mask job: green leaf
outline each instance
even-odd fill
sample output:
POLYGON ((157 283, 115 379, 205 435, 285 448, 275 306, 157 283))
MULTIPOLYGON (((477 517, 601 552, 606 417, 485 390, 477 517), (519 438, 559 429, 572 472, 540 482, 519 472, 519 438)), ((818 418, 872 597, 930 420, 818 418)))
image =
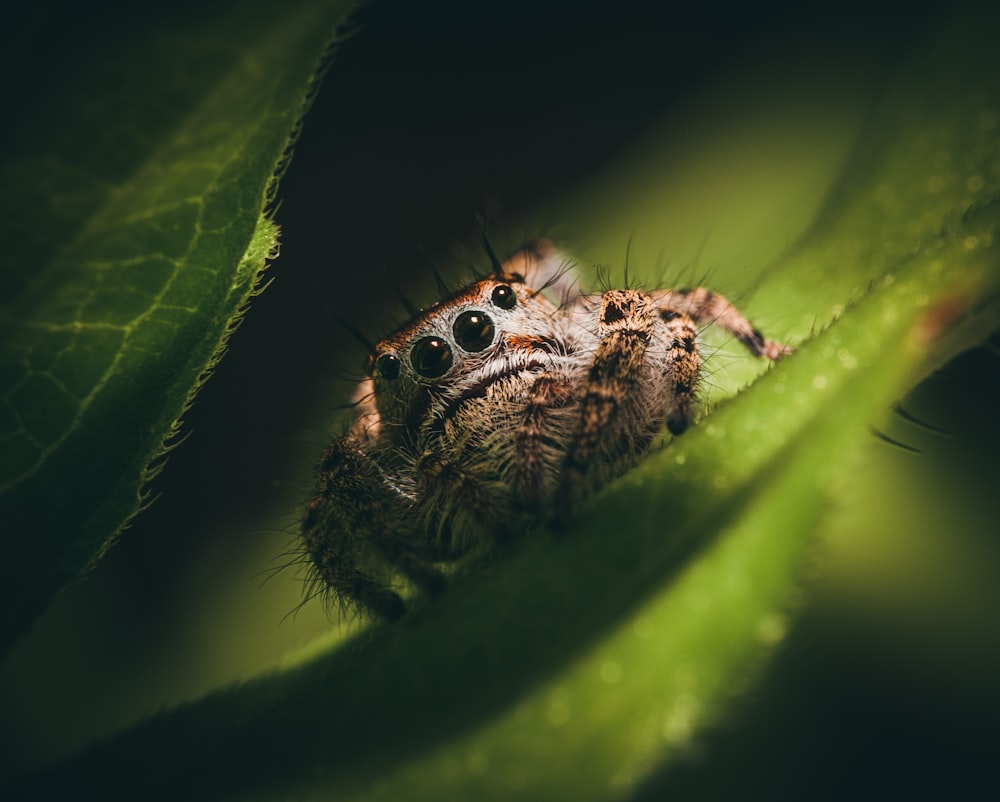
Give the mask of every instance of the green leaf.
POLYGON ((352 2, 302 3, 281 6, 239 3, 209 11, 192 6, 184 13, 144 17, 134 31, 87 35, 82 49, 74 29, 63 41, 57 31, 36 30, 40 47, 80 47, 79 70, 39 89, 39 100, 18 117, 0 168, 0 231, 5 285, 0 316, 0 514, 4 556, 0 564, 0 643, 8 644, 46 607, 53 594, 96 560, 143 504, 142 489, 179 430, 179 418, 221 354, 251 295, 261 287, 261 273, 276 248, 277 230, 267 211, 276 179, 312 90, 314 73, 352 2))
MULTIPOLYGON (((994 72, 972 58, 993 51, 970 46, 966 28, 922 48, 887 91, 864 127, 852 163, 816 220, 792 251, 773 265, 752 299, 802 340, 796 352, 595 499, 563 535, 539 537, 489 570, 459 576, 443 599, 425 605, 397 626, 372 628, 340 648, 317 648, 270 674, 145 721, 28 781, 31 788, 101 787, 106 798, 127 797, 144 777, 163 777, 153 796, 304 798, 626 798, 730 707, 734 695, 749 685, 794 622, 804 556, 831 502, 864 451, 873 419, 929 371, 994 331, 1000 321, 1000 136, 1000 98, 994 72)), ((595 260, 621 249, 620 231, 581 216, 595 260)))

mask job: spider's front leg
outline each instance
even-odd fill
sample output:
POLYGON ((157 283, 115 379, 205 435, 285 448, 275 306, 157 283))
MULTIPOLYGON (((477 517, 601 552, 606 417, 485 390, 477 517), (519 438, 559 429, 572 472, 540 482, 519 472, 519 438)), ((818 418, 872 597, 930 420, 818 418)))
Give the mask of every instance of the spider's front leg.
POLYGON ((475 437, 461 436, 456 440, 440 437, 424 442, 413 462, 414 489, 419 501, 415 508, 415 521, 420 531, 424 532, 427 552, 433 559, 450 560, 489 553, 512 539, 509 487, 498 477, 496 461, 501 458, 494 442, 499 437, 496 432, 481 436, 474 428, 477 423, 481 426, 487 414, 474 409, 461 415, 469 420, 461 426, 462 431, 476 433, 475 437))
POLYGON ((682 430, 690 416, 691 403, 700 364, 696 346, 694 322, 684 314, 663 314, 649 294, 633 290, 611 290, 601 296, 597 324, 598 345, 584 381, 579 406, 578 428, 568 447, 556 500, 556 516, 567 515, 581 496, 634 465, 667 421, 672 430, 682 430))
POLYGON ((319 468, 317 488, 302 520, 302 540, 318 580, 333 590, 342 604, 355 606, 380 618, 396 621, 405 611, 404 601, 389 586, 390 577, 378 568, 388 563, 406 575, 426 592, 435 592, 443 586, 442 576, 415 552, 407 525, 411 503, 407 496, 389 480, 382 468, 365 450, 362 440, 352 433, 335 441, 326 451, 319 468))

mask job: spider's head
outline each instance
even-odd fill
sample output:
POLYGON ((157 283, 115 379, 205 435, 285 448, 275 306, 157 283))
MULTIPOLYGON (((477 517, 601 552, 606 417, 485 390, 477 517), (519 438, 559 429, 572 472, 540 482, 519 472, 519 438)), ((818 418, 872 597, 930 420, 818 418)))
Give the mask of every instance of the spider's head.
POLYGON ((538 290, 531 288, 522 273, 499 271, 463 288, 419 313, 410 321, 375 346, 369 365, 375 400, 382 424, 400 425, 408 429, 418 426, 435 398, 460 398, 474 391, 481 392, 496 379, 538 364, 539 360, 561 347, 563 327, 558 307, 538 290))

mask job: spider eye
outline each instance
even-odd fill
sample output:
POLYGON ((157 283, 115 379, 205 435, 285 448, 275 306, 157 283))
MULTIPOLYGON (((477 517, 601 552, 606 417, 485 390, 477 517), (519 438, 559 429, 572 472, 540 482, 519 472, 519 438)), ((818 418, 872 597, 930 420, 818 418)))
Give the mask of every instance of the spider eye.
POLYGON ((493 304, 502 309, 508 310, 513 308, 516 305, 517 299, 515 292, 509 285, 499 285, 493 290, 491 298, 493 304))
POLYGON ((452 349, 446 341, 438 337, 429 336, 421 339, 412 348, 410 357, 414 370, 421 376, 428 378, 435 378, 443 375, 449 370, 453 362, 452 349))
POLYGON ((483 312, 477 311, 468 311, 459 315, 454 322, 453 331, 457 344, 466 351, 477 352, 484 350, 494 341, 495 327, 491 318, 483 312))
POLYGON ((384 354, 376 360, 375 366, 377 371, 383 378, 391 380, 398 377, 400 369, 400 361, 394 354, 384 354))

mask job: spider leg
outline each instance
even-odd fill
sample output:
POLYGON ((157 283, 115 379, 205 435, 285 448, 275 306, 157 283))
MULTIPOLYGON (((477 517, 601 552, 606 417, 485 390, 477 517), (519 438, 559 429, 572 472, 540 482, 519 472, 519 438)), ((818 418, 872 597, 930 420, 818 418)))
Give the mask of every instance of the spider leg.
POLYGON ((573 400, 573 384, 570 378, 553 371, 538 378, 528 391, 523 412, 514 429, 513 441, 516 489, 516 497, 527 509, 537 509, 545 498, 550 497, 563 459, 562 443, 567 442, 574 432, 572 428, 575 418, 563 412, 573 400))
POLYGON ((308 505, 302 523, 302 538, 305 551, 311 559, 315 576, 335 593, 342 604, 355 606, 382 619, 396 620, 405 613, 405 604, 376 566, 388 562, 426 591, 433 592, 441 588, 443 580, 434 568, 419 558, 407 543, 409 499, 389 482, 379 465, 366 453, 357 437, 348 435, 335 441, 325 453, 319 469, 319 479, 315 495, 308 505))
POLYGON ((664 381, 671 391, 667 404, 665 424, 672 435, 678 435, 687 429, 694 417, 694 402, 701 362, 697 344, 697 329, 693 320, 685 314, 669 310, 664 310, 659 313, 662 324, 662 342, 666 352, 662 356, 664 368, 664 381))
POLYGON ((447 559, 455 559, 470 551, 477 542, 495 546, 510 540, 511 533, 505 510, 509 509, 507 487, 496 477, 494 468, 484 454, 478 462, 459 451, 450 456, 437 449, 423 448, 414 462, 418 497, 422 500, 416 513, 421 529, 429 533, 428 549, 447 555, 447 559))
POLYGON ((733 304, 723 296, 701 287, 691 289, 671 290, 658 290, 650 293, 659 308, 664 312, 671 311, 685 315, 699 323, 714 323, 732 334, 753 354, 775 360, 791 352, 791 348, 780 343, 766 339, 733 304))
POLYGON ((568 515, 582 496, 633 466, 665 424, 674 435, 683 432, 692 420, 700 365, 695 321, 685 313, 660 309, 653 295, 633 290, 614 290, 603 293, 598 312, 597 334, 600 340, 589 368, 580 398, 577 428, 565 456, 555 501, 556 519, 568 515))
POLYGON ((650 416, 639 409, 650 404, 661 404, 664 395, 661 380, 652 381, 646 366, 648 349, 653 345, 659 314, 650 296, 634 290, 611 290, 602 295, 598 323, 599 343, 587 374, 579 403, 577 430, 566 453, 555 502, 555 512, 558 518, 568 514, 574 505, 586 492, 629 466, 646 448, 663 420, 662 409, 650 416))

